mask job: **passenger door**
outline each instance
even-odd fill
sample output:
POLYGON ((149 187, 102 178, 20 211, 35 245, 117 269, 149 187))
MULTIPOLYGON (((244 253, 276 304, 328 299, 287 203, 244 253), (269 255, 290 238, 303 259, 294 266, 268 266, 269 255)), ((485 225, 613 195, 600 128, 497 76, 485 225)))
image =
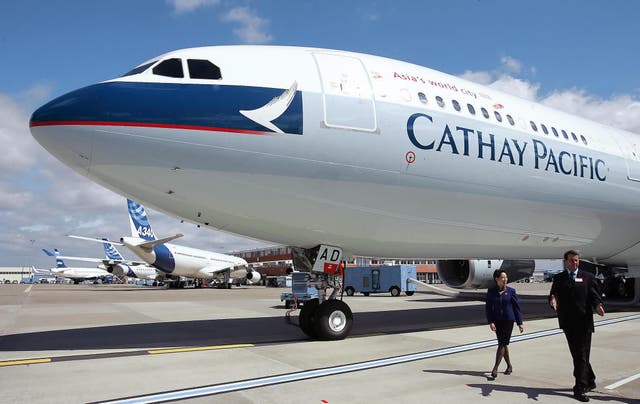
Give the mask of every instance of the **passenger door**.
POLYGON ((377 128, 376 114, 372 88, 367 72, 361 60, 355 57, 335 54, 314 52, 313 54, 321 81, 323 98, 324 116, 323 122, 326 127, 333 128, 340 128, 360 131, 375 132, 377 128))

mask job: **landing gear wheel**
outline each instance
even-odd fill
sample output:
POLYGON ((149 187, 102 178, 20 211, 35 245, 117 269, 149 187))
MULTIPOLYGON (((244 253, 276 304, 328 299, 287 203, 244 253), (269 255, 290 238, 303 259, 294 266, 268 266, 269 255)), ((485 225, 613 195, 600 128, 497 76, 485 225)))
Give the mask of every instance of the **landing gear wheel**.
POLYGON ((349 296, 353 296, 355 292, 354 288, 349 286, 349 287, 346 288, 345 291, 348 297, 349 296))
POLYGON ((314 325, 317 317, 316 314, 320 305, 318 299, 312 299, 305 302, 300 311, 299 318, 299 324, 302 331, 308 336, 312 338, 316 338, 315 329, 314 325))
POLYGON ((390 292, 393 297, 396 297, 400 295, 400 289, 396 286, 394 286, 390 288, 390 292))
POLYGON ((353 323, 353 318, 352 313, 348 305, 342 301, 333 299, 326 301, 319 306, 315 312, 315 334, 318 339, 323 340, 339 340, 343 339, 350 333, 353 323))

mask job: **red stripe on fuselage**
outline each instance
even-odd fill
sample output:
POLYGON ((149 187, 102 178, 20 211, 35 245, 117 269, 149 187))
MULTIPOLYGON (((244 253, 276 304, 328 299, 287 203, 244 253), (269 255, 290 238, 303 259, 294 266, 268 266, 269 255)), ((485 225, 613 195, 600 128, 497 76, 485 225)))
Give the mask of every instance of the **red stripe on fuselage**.
POLYGON ((47 122, 40 122, 30 123, 30 127, 47 126, 117 126, 140 127, 175 129, 196 130, 237 133, 241 134, 260 135, 269 135, 275 132, 269 132, 250 130, 228 128, 224 128, 204 126, 182 125, 170 124, 141 123, 137 122, 125 122, 91 121, 49 121, 47 122))

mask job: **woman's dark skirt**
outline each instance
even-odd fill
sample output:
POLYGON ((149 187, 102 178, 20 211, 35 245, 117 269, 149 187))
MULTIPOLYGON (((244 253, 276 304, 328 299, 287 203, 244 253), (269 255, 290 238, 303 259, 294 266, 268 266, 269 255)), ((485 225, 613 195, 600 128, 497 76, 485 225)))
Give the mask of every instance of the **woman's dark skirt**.
POLYGON ((494 323, 496 327, 496 334, 499 345, 508 345, 511 337, 514 324, 514 321, 504 320, 499 321, 495 321, 494 323))

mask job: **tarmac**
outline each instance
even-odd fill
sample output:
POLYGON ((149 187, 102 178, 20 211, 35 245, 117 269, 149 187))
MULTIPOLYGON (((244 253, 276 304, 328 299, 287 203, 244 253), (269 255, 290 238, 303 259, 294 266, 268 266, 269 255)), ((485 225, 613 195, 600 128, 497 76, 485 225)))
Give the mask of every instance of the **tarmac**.
MULTIPOLYGON (((525 316, 525 333, 519 334, 515 328, 510 350, 514 371, 507 376, 504 361, 495 380, 489 376, 496 350, 495 338, 484 320, 483 290, 462 299, 435 295, 420 287, 414 296, 393 297, 388 294, 343 296, 355 315, 351 337, 341 341, 310 341, 297 327, 297 311, 288 313, 278 296, 287 289, 252 286, 230 289, 186 289, 182 290, 116 285, 0 285, 0 403, 162 402, 181 401, 192 403, 415 403, 436 402, 469 403, 495 402, 518 403, 574 403, 571 357, 563 334, 557 328, 557 319, 545 300, 550 283, 512 284, 520 295, 525 316)), ((640 403, 640 308, 605 305, 607 315, 595 318, 598 324, 592 342, 591 363, 597 376, 597 388, 588 395, 594 403, 640 403)))

